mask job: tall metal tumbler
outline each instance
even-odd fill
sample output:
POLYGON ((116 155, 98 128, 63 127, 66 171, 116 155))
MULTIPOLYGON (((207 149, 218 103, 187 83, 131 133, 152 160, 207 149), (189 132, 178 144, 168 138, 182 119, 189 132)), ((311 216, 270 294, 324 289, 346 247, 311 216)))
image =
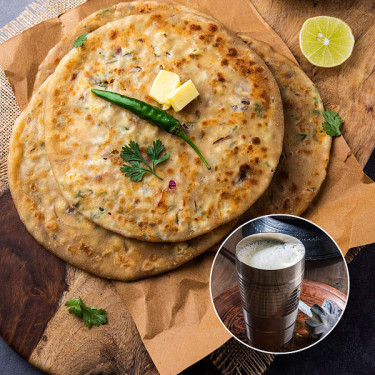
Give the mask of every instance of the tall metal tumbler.
POLYGON ((258 233, 242 239, 236 246, 236 267, 247 336, 252 346, 259 349, 276 352, 292 338, 298 311, 299 297, 303 279, 305 262, 304 256, 295 264, 286 268, 270 270, 255 268, 241 262, 238 258, 238 253, 246 246, 254 242, 263 240, 268 241, 279 241, 283 243, 302 244, 297 238, 279 233, 258 233))

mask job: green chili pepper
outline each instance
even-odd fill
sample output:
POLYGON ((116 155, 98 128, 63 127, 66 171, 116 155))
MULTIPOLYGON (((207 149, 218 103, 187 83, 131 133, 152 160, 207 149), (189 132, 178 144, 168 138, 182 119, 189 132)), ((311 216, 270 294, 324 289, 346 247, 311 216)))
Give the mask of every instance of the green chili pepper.
POLYGON ((103 90, 94 89, 90 90, 96 95, 103 99, 120 106, 128 110, 141 118, 150 122, 171 134, 179 137, 189 144, 202 160, 208 169, 212 169, 208 163, 195 145, 182 129, 179 121, 175 118, 164 111, 158 108, 148 104, 140 100, 122 95, 117 93, 103 90))

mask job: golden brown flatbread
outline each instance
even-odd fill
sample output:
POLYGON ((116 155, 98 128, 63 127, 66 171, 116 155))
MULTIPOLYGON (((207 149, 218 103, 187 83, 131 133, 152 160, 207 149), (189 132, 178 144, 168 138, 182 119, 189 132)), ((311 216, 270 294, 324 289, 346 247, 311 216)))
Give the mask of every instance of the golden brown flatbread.
POLYGON ((316 196, 325 178, 329 159, 332 138, 323 131, 322 124, 324 120, 322 113, 324 109, 319 93, 314 85, 301 68, 287 58, 277 53, 267 44, 246 36, 240 37, 263 59, 273 74, 279 86, 283 104, 285 129, 282 154, 274 176, 268 189, 244 215, 245 220, 266 214, 281 213, 299 215, 304 212, 316 196))
POLYGON ((34 85, 34 91, 36 91, 41 85, 55 70, 58 64, 65 55, 73 48, 73 44, 76 38, 77 38, 85 32, 91 32, 108 23, 130 15, 148 14, 157 11, 173 10, 180 11, 193 11, 185 6, 158 1, 133 1, 131 2, 123 2, 100 10, 90 15, 79 22, 73 30, 69 33, 58 43, 50 50, 44 61, 40 64, 34 85))
POLYGON ((123 235, 148 241, 178 241, 193 238, 234 219, 244 212, 267 188, 279 159, 283 133, 283 117, 278 87, 272 75, 258 56, 222 26, 214 21, 193 13, 172 11, 129 16, 107 24, 89 34, 83 46, 72 50, 63 58, 52 77, 49 87, 46 104, 46 147, 53 171, 63 196, 85 216, 99 225, 123 235), (183 82, 192 78, 200 93, 200 97, 182 111, 173 114, 189 127, 189 135, 212 165, 212 171, 208 170, 190 147, 186 143, 132 114, 93 95, 89 89, 105 87, 109 90, 119 92, 155 104, 148 95, 153 80, 161 68, 179 73, 183 82), (141 182, 132 182, 121 173, 119 153, 123 145, 133 140, 143 147, 151 145, 155 139, 160 139, 171 157, 158 168, 162 181, 150 174, 145 176, 141 182), (168 188, 171 179, 178 185, 175 189, 168 188))
POLYGON ((234 223, 222 226, 207 234, 186 242, 166 243, 150 243, 125 238, 94 224, 70 206, 61 195, 53 175, 46 152, 44 140, 43 107, 48 81, 33 95, 28 106, 15 123, 10 144, 8 167, 9 182, 12 196, 21 219, 35 239, 54 254, 75 266, 102 277, 124 280, 131 280, 158 274, 175 268, 200 254, 218 242, 233 229, 234 223))

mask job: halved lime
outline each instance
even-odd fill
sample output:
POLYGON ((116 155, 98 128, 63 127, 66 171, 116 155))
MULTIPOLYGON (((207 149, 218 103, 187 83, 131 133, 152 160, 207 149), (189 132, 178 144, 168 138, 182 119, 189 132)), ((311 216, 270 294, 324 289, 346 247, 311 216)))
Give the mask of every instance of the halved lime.
POLYGON ((349 58, 352 52, 355 40, 352 32, 349 26, 344 22, 337 18, 326 16, 318 16, 306 20, 303 25, 299 34, 300 47, 303 54, 312 64, 321 67, 333 67, 342 64, 345 60, 349 58))

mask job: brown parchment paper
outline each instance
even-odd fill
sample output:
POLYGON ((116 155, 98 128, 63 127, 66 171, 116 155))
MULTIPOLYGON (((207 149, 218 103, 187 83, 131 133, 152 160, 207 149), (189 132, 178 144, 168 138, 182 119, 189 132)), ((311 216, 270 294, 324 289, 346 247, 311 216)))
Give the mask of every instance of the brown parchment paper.
MULTIPOLYGON (((144 343, 160 373, 165 374, 176 374, 205 356, 223 344, 230 337, 217 318, 211 303, 209 293, 209 275, 214 253, 208 252, 178 269, 160 276, 135 282, 113 282, 132 315, 144 343)), ((327 178, 321 191, 311 207, 304 216, 321 226, 335 239, 345 255, 349 248, 375 242, 375 183, 365 176, 350 150, 344 139, 341 137, 334 140, 327 178)), ((79 20, 99 9, 120 2, 111 0, 89 0, 84 4, 56 18, 45 21, 0 45, 0 63, 14 91, 19 106, 23 109, 30 99, 37 68, 48 52, 79 20)), ((210 14, 234 31, 244 33, 270 44, 279 52, 294 60, 292 54, 283 42, 258 14, 249 0, 178 0, 177 2, 210 14)))

